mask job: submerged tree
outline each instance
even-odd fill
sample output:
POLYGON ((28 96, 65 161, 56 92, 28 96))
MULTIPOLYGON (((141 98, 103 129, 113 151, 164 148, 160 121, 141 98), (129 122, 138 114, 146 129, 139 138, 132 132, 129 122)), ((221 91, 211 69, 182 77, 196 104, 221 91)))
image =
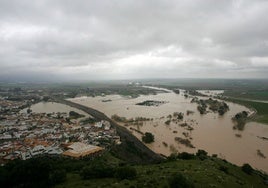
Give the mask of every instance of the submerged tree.
POLYGON ((142 141, 146 143, 150 143, 154 142, 154 135, 152 133, 148 132, 147 131, 144 135, 143 137, 142 135, 142 141))

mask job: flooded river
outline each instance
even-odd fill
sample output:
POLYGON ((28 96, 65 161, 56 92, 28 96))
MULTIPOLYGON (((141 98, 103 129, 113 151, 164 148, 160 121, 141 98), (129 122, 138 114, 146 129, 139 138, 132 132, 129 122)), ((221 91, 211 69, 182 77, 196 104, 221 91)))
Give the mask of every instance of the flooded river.
MULTIPOLYGON (((132 99, 116 95, 111 95, 103 97, 83 97, 71 99, 70 100, 77 103, 94 108, 103 112, 110 117, 115 114, 128 118, 143 117, 152 118, 152 120, 144 122, 143 125, 130 125, 126 127, 129 129, 133 128, 142 132, 150 132, 154 134, 155 138, 155 142, 147 145, 154 151, 168 156, 173 152, 181 152, 185 151, 194 153, 199 149, 204 149, 210 154, 216 154, 220 157, 238 165, 248 163, 260 170, 268 172, 268 140, 261 139, 261 137, 268 137, 268 126, 254 122, 247 123, 243 131, 233 130, 234 124, 231 119, 236 113, 243 111, 251 111, 247 108, 240 105, 228 102, 230 110, 226 112, 222 117, 216 113, 210 112, 202 116, 197 110, 197 103, 191 103, 191 98, 185 98, 182 90, 181 94, 176 94, 172 92, 166 93, 162 93, 155 95, 142 96, 132 99), (175 112, 180 112, 184 113, 184 120, 176 123, 171 121, 170 125, 164 124, 168 120, 167 116, 175 112), (162 105, 156 106, 144 106, 136 105, 136 103, 142 102, 147 100, 166 101, 162 105), (190 148, 175 141, 175 137, 187 138, 195 148, 190 148), (186 122, 194 130, 190 130, 179 125, 186 122), (186 115, 189 110, 194 112, 186 115), (266 157, 259 156, 260 152, 266 157)), ((132 133, 140 139, 142 135, 136 131, 132 133)))
MULTIPOLYGON (((67 113, 67 115, 70 111, 74 111, 80 114, 82 114, 86 117, 79 118, 72 121, 80 121, 80 120, 90 116, 86 113, 82 111, 64 104, 53 102, 40 102, 31 106, 30 109, 33 111, 31 112, 40 113, 56 113, 58 112, 63 113, 67 113)), ((26 113, 28 108, 24 109, 20 112, 26 113)))

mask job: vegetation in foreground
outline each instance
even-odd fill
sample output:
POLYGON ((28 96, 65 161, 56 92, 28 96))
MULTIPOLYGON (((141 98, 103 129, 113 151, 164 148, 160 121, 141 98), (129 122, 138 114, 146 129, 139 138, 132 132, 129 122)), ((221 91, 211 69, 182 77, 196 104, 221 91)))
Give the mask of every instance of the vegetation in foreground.
MULTIPOLYGON (((218 158, 214 154, 214 157, 207 156, 206 152, 200 149, 196 154, 182 153, 178 155, 174 154, 170 156, 167 160, 159 164, 143 165, 134 165, 130 166, 117 160, 119 167, 115 167, 115 172, 108 177, 98 178, 93 177, 85 178, 81 177, 78 173, 67 173, 67 180, 63 183, 60 184, 56 187, 172 187, 247 187, 266 187, 265 182, 267 177, 254 170, 250 165, 246 164, 241 167, 236 166, 218 158), (117 176, 119 171, 121 175, 117 176)), ((112 162, 111 157, 109 162, 112 162)))
POLYGON ((0 183, 5 187, 63 187, 67 188, 70 187, 142 187, 231 187, 267 187, 267 176, 255 170, 249 165, 245 164, 241 167, 236 166, 216 157, 216 155, 211 156, 207 156, 207 152, 200 150, 195 154, 183 153, 178 154, 173 154, 161 163, 148 165, 130 164, 117 158, 110 152, 104 153, 101 157, 93 159, 86 159, 76 160, 65 158, 60 158, 56 157, 52 158, 44 157, 36 158, 25 161, 15 161, 0 168, 0 183))

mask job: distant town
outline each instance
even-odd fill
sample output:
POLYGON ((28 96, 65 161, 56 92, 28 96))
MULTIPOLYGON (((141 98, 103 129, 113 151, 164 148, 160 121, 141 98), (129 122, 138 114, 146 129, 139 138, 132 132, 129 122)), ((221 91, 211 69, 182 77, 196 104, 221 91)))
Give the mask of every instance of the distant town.
POLYGON ((45 100, 43 96, 37 93, 32 95, 30 91, 27 92, 28 94, 21 95, 20 89, 8 90, 9 96, 1 97, 0 100, 0 163, 4 164, 10 160, 19 159, 25 160, 31 158, 42 155, 48 155, 55 156, 60 155, 68 157, 77 158, 90 157, 101 154, 104 151, 109 149, 112 144, 120 144, 120 137, 116 134, 116 130, 110 126, 110 122, 102 120, 97 122, 93 117, 86 117, 73 111, 67 112, 37 113, 32 111, 29 107, 33 104, 45 100), (24 99, 10 100, 10 99, 18 98, 18 96, 24 99))

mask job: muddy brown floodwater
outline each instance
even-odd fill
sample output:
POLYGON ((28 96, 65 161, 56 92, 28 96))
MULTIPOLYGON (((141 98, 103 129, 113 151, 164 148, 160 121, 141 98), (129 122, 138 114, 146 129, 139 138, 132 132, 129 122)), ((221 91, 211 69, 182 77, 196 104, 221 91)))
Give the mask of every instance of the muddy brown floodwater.
MULTIPOLYGON (((56 113, 58 112, 65 113, 69 114, 70 111, 74 111, 80 114, 84 115, 84 117, 72 120, 74 121, 77 122, 90 116, 86 113, 82 111, 72 107, 68 106, 67 105, 55 102, 40 102, 35 104, 30 107, 31 110, 36 113, 56 113)), ((22 113, 26 113, 28 108, 21 110, 22 113)))
MULTIPOLYGON (((154 151, 168 156, 173 152, 182 152, 184 151, 194 153, 199 149, 204 149, 210 154, 216 154, 220 157, 238 165, 248 163, 257 169, 268 172, 268 141, 259 137, 268 137, 268 125, 253 122, 247 123, 243 131, 233 130, 234 124, 231 119, 236 113, 243 111, 247 111, 251 113, 249 109, 240 105, 228 102, 230 110, 226 112, 222 117, 216 113, 210 112, 202 116, 197 110, 197 104, 190 102, 192 98, 185 98, 182 90, 180 95, 172 92, 153 95, 141 96, 134 99, 117 95, 110 95, 102 97, 83 97, 68 99, 74 102, 91 107, 103 112, 110 117, 115 114, 128 118, 143 117, 154 119, 143 123, 143 125, 128 125, 128 129, 133 128, 142 132, 152 132, 155 136, 155 142, 147 145, 154 151), (177 123, 172 121, 169 125, 164 124, 168 120, 167 116, 175 112, 180 112, 184 113, 184 117, 183 121, 177 123), (147 100, 165 101, 167 103, 157 106, 140 106, 135 104, 147 100), (188 139, 195 148, 190 148, 174 140, 176 136, 184 139, 188 139), (187 123, 189 126, 182 127, 181 123, 187 123), (265 157, 258 155, 258 149, 265 157), (188 110, 194 112, 186 115, 188 110), (191 126, 194 130, 189 130, 191 126)), ((141 139, 141 134, 136 131, 132 131, 134 135, 141 139)))

